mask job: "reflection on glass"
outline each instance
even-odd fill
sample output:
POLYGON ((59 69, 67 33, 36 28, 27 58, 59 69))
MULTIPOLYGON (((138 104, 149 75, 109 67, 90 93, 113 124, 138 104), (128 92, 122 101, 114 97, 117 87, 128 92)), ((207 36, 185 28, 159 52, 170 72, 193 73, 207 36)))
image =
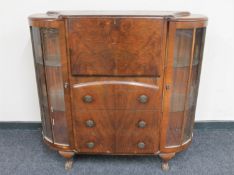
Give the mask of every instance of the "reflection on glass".
POLYGON ((192 44, 193 30, 191 29, 180 29, 176 31, 175 45, 174 52, 174 67, 185 67, 189 66, 190 62, 191 50, 192 44))
POLYGON ((33 46, 34 58, 36 63, 43 64, 42 51, 41 42, 40 33, 40 29, 36 27, 31 27, 31 31, 32 41, 33 46))
POLYGON ((60 58, 59 35, 59 31, 57 29, 49 28, 44 28, 42 29, 43 39, 43 47, 44 55, 46 55, 45 59, 44 57, 45 65, 48 66, 61 66, 60 58))
POLYGON ((205 32, 205 28, 199 28, 197 29, 196 30, 196 34, 193 59, 193 63, 190 81, 189 88, 189 93, 186 100, 186 107, 185 120, 185 124, 184 133, 183 142, 185 142, 191 138, 192 134, 192 130, 194 121, 196 105, 198 90, 200 74, 201 63, 202 59, 204 42, 205 32))
POLYGON ((182 130, 183 124, 184 112, 186 97, 186 93, 187 85, 189 77, 189 70, 191 53, 192 49, 193 29, 178 29, 176 32, 174 51, 174 59, 173 78, 173 82, 171 90, 172 91, 171 96, 171 100, 169 118, 168 124, 167 139, 166 144, 167 142, 167 146, 173 146, 180 145, 181 141, 182 130))
POLYGON ((51 115, 52 115, 54 121, 53 124, 53 130, 54 142, 58 144, 68 144, 68 139, 67 134, 68 134, 66 121, 65 110, 64 92, 62 74, 61 61, 60 48, 59 37, 59 33, 58 29, 50 29, 44 28, 43 30, 42 28, 43 38, 43 50, 45 66, 46 78, 48 95, 49 99, 51 115))
POLYGON ((52 140, 52 132, 51 119, 49 115, 48 107, 47 94, 46 83, 44 75, 45 75, 43 63, 42 53, 41 38, 40 33, 40 29, 35 27, 31 27, 32 42, 34 54, 35 64, 36 74, 38 89, 39 98, 40 102, 41 116, 42 123, 43 135, 50 140, 52 140))
POLYGON ((53 108, 53 110, 61 111, 65 111, 64 95, 63 84, 61 69, 60 67, 48 67, 47 65, 46 70, 46 75, 48 90, 49 94, 50 104, 53 108))

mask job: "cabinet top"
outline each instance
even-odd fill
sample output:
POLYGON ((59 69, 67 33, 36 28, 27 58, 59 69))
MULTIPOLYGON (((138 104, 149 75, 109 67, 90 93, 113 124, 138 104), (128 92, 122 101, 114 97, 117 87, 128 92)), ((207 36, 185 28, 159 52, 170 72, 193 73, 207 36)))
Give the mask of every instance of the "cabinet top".
POLYGON ((78 17, 151 17, 166 18, 177 21, 181 21, 185 20, 186 21, 201 20, 206 21, 208 17, 201 15, 196 15, 186 11, 48 11, 47 13, 41 14, 34 14, 29 16, 29 20, 45 20, 54 19, 52 20, 60 19, 78 17))

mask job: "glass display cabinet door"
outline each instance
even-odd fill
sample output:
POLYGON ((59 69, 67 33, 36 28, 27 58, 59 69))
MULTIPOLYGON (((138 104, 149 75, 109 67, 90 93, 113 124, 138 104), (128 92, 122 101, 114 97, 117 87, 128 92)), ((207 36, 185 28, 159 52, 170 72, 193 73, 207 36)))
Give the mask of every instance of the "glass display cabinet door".
POLYGON ((68 134, 67 122, 65 112, 65 104, 64 91, 62 71, 61 58, 60 50, 59 29, 53 28, 43 28, 31 27, 32 34, 33 44, 35 63, 38 84, 38 91, 40 99, 42 117, 43 133, 44 137, 55 144, 62 145, 66 146, 69 145, 68 134))
POLYGON ((42 29, 41 30, 42 34, 43 48, 44 60, 46 80, 47 84, 48 96, 50 108, 50 113, 52 117, 52 122, 54 137, 54 143, 59 144, 68 144, 67 127, 66 122, 65 109, 64 92, 62 75, 61 60, 60 51, 59 34, 59 30, 55 28, 44 28, 42 29))
POLYGON ((53 142, 51 119, 51 118, 49 114, 48 102, 47 95, 47 89, 46 85, 44 64, 43 57, 42 48, 42 44, 41 37, 40 28, 35 27, 31 27, 31 32, 33 49, 34 59, 36 75, 38 90, 40 106, 41 113, 42 127, 43 136, 48 140, 51 142, 53 142))
POLYGON ((182 134, 182 129, 185 107, 187 84, 189 77, 190 64, 190 60, 193 36, 193 29, 178 29, 176 30, 175 39, 174 54, 173 69, 171 93, 170 109, 167 136, 167 146, 171 146, 180 145, 181 141, 180 139, 182 134))
POLYGON ((193 128, 198 89, 200 73, 203 51, 205 31, 206 30, 204 27, 198 28, 189 28, 179 28, 175 30, 173 35, 172 44, 174 49, 168 52, 173 52, 171 62, 171 82, 169 100, 169 110, 167 114, 167 119, 168 127, 166 133, 166 140, 165 147, 168 148, 178 147, 190 141, 192 136, 192 128, 193 128))
POLYGON ((186 143, 192 136, 192 131, 194 122, 195 114, 197 99, 200 76, 200 73, 202 61, 204 42, 206 28, 198 28, 194 31, 195 33, 195 39, 193 49, 193 57, 192 62, 190 68, 190 75, 188 85, 186 100, 185 109, 185 114, 184 123, 183 134, 182 143, 186 143))

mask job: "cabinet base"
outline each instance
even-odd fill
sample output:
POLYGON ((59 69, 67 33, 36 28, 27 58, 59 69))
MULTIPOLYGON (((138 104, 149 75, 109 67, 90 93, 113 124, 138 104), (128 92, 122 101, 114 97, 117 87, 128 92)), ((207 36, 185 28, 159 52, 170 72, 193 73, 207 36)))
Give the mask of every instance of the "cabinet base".
MULTIPOLYGON (((72 169, 73 165, 73 157, 75 154, 75 152, 71 151, 58 151, 59 154, 63 157, 67 159, 65 163, 65 170, 69 171, 70 170, 72 169)), ((162 160, 162 164, 161 167, 163 171, 168 171, 170 169, 169 164, 168 162, 174 157, 176 153, 160 153, 159 156, 162 160)))

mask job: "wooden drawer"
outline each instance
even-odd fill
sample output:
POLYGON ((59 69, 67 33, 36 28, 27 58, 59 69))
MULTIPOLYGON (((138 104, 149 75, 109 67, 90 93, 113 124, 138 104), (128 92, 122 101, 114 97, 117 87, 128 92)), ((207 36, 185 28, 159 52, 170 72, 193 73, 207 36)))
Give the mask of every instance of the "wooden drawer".
POLYGON ((128 76, 133 75, 158 76, 162 75, 162 58, 163 48, 162 44, 163 38, 163 18, 122 18, 118 17, 108 18, 103 17, 95 18, 77 18, 68 18, 68 40, 70 47, 71 71, 72 75, 117 75, 128 76))
POLYGON ((114 124, 115 112, 116 111, 108 110, 82 110, 77 109, 73 110, 75 122, 75 138, 76 144, 78 151, 83 152, 105 153, 110 153, 114 151, 114 147, 115 141, 114 143, 115 132, 113 124, 114 124), (90 122, 88 121, 93 121, 93 126, 87 126, 87 122, 90 122), (92 143, 91 142, 95 145, 91 148, 90 149, 88 143, 92 143))
POLYGON ((81 152, 110 153, 119 153, 123 154, 128 153, 153 153, 157 152, 158 148, 159 136, 159 130, 161 114, 162 113, 154 111, 134 110, 81 110, 77 109, 74 110, 75 126, 75 137, 77 149, 81 152))
POLYGON ((79 77, 76 83, 72 85, 72 104, 73 108, 86 109, 130 109, 161 110, 161 95, 162 97, 161 88, 161 79, 153 78, 95 78, 89 77, 91 78, 85 78, 79 77))
POLYGON ((160 123, 161 113, 159 112, 154 111, 134 110, 132 111, 120 110, 116 112, 116 116, 115 116, 118 120, 116 128, 116 153, 124 154, 125 153, 156 153, 158 150, 160 123))

